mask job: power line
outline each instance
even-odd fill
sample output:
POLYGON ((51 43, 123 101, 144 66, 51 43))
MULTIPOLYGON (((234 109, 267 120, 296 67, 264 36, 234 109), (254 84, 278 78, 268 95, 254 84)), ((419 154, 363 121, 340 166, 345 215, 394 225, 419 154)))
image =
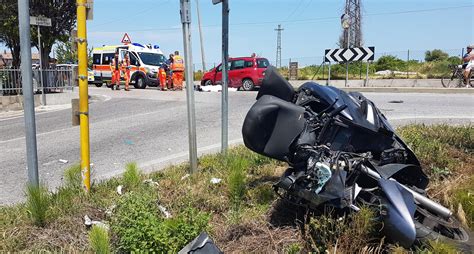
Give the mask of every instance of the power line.
POLYGON ((302 4, 304 1, 305 0, 300 0, 300 1, 296 7, 290 14, 290 15, 287 16, 286 20, 289 20, 292 15, 296 13, 296 12, 302 4))
MULTIPOLYGON (((249 25, 257 25, 291 23, 315 23, 326 20, 340 19, 340 16, 333 16, 329 17, 325 17, 308 19, 304 19, 283 21, 273 21, 253 22, 233 23, 232 26, 249 25)), ((466 5, 460 6, 437 8, 425 9, 403 11, 389 12, 373 13, 369 14, 361 15, 361 17, 394 15, 415 13, 430 12, 445 10, 457 9, 469 7, 474 7, 474 5, 466 5)), ((175 27, 177 28, 154 28, 144 29, 128 30, 129 32, 152 31, 180 30, 181 28, 175 27)), ((201 27, 220 27, 220 25, 204 25, 201 27)), ((94 31, 97 32, 123 32, 121 31, 107 31, 94 31)))

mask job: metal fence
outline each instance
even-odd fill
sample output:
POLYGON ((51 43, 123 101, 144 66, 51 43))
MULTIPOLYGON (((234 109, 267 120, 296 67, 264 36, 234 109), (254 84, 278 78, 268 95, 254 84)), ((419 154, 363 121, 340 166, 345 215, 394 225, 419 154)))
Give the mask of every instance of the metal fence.
MULTIPOLYGON (((33 69, 32 77, 33 81, 33 93, 41 93, 43 92, 48 93, 57 92, 61 92, 65 89, 72 89, 75 83, 75 77, 72 69, 68 68, 69 69, 45 69, 41 71, 41 73, 39 69, 33 69)), ((22 94, 21 71, 18 69, 0 69, 0 95, 17 95, 22 94)))

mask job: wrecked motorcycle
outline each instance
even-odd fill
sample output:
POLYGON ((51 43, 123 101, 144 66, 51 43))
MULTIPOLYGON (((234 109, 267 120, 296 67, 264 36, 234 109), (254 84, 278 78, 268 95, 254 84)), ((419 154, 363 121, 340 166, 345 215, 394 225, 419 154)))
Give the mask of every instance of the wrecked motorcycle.
POLYGON ((356 212, 363 206, 376 207, 384 226, 383 233, 388 240, 406 247, 412 246, 415 242, 427 239, 442 239, 463 243, 468 241, 469 236, 452 214, 450 210, 427 197, 425 192, 429 179, 423 172, 416 156, 397 134, 377 107, 360 93, 355 92, 347 93, 332 86, 322 86, 312 82, 305 83, 296 91, 272 66, 266 70, 264 80, 257 96, 257 100, 248 112, 244 122, 242 132, 245 145, 254 152, 288 163, 289 167, 274 186, 275 190, 279 196, 295 204, 311 209, 316 209, 329 206, 340 210, 356 212))

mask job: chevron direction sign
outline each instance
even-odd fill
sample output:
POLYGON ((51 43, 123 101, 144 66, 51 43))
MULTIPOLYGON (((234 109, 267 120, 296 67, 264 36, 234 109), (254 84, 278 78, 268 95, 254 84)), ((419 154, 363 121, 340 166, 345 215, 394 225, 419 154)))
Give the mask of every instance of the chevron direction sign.
POLYGON ((375 47, 356 47, 352 48, 325 49, 325 62, 344 62, 361 61, 365 61, 374 60, 375 47))

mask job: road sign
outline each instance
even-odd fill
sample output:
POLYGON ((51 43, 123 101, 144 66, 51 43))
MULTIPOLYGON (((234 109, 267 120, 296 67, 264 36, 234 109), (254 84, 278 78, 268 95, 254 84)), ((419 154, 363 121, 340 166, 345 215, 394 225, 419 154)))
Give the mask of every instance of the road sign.
POLYGON ((298 62, 290 62, 289 65, 289 80, 297 80, 298 76, 298 62))
POLYGON ((357 47, 353 48, 328 49, 325 50, 325 62, 344 62, 361 61, 365 61, 374 60, 375 47, 357 47))
POLYGON ((125 33, 121 41, 122 43, 127 44, 131 43, 131 40, 128 34, 126 33, 125 33))
POLYGON ((30 16, 30 25, 44 26, 48 26, 48 27, 52 26, 51 19, 43 16, 39 16, 35 17, 36 16, 30 16))

